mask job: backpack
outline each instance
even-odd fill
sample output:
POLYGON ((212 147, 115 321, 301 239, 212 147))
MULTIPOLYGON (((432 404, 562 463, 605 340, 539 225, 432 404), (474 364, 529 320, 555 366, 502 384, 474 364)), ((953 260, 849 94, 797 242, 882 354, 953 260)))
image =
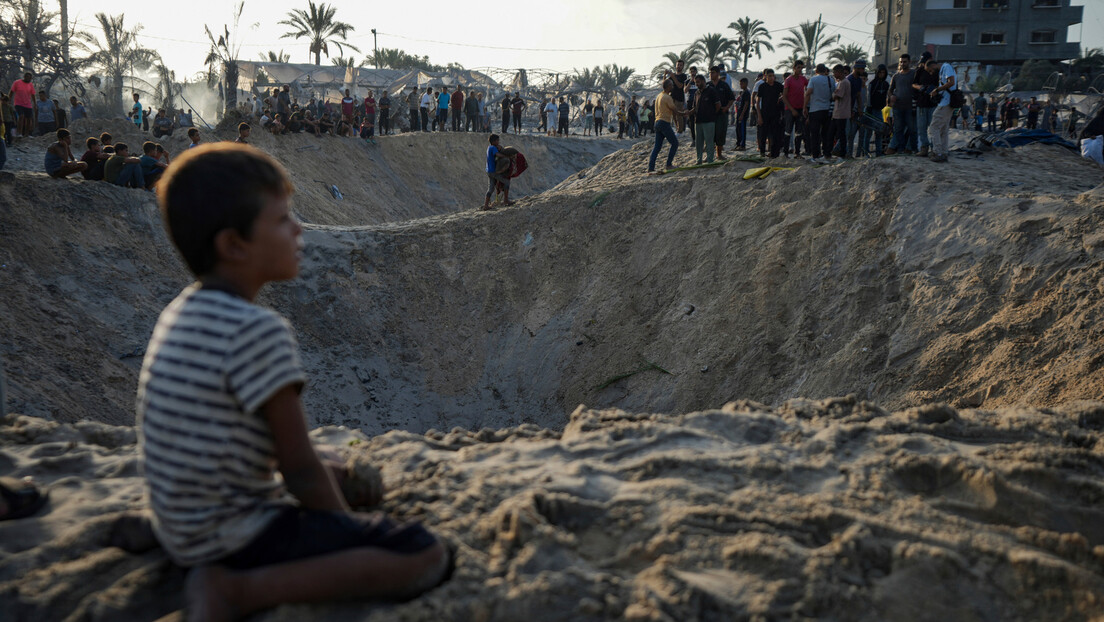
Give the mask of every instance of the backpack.
POLYGON ((950 91, 950 100, 949 104, 951 108, 957 109, 962 107, 966 101, 965 95, 959 87, 950 91))

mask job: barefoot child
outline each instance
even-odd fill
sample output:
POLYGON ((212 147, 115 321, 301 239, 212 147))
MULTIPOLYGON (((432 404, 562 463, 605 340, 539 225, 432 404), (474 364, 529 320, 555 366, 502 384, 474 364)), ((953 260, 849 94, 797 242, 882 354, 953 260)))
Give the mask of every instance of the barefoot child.
POLYGON ((197 280, 165 308, 153 332, 140 376, 136 411, 142 461, 157 538, 177 563, 192 567, 187 586, 188 620, 233 620, 282 603, 351 599, 400 599, 414 596, 440 583, 447 570, 449 554, 437 538, 416 522, 398 526, 381 514, 352 514, 332 475, 310 443, 299 394, 306 379, 289 322, 276 312, 252 303, 265 283, 296 278, 303 246, 301 228, 288 207, 293 188, 282 165, 246 144, 216 143, 189 149, 172 164, 157 188, 166 231, 197 280))
POLYGON ((514 204, 509 199, 510 175, 509 176, 510 157, 504 153, 500 145, 500 137, 496 134, 492 134, 489 138, 489 146, 487 152, 487 172, 489 180, 488 189, 482 209, 487 210, 491 209, 491 199, 495 192, 497 183, 504 186, 504 204, 508 206, 514 204))

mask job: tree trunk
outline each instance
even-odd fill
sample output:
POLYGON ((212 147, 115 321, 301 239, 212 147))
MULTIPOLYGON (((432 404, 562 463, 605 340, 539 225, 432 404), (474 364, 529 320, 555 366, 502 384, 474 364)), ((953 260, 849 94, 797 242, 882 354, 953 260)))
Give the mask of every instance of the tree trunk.
POLYGON ((314 52, 315 56, 315 62, 316 66, 320 66, 320 58, 321 50, 317 50, 314 52))
POLYGON ((111 102, 109 102, 110 107, 114 109, 116 114, 123 110, 123 76, 121 72, 112 75, 111 102))
POLYGON ((68 4, 67 0, 59 0, 60 8, 61 29, 62 37, 62 55, 64 62, 68 65, 70 60, 69 43, 68 4))
POLYGON ((227 113, 237 108, 237 95, 239 75, 239 67, 234 59, 224 65, 226 81, 225 102, 225 111, 227 113))

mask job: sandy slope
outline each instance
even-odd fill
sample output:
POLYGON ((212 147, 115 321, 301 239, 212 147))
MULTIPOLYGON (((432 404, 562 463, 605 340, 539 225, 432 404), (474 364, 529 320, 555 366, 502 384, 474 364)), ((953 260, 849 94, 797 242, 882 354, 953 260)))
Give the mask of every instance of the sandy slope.
MULTIPOLYGON (((266 620, 734 620, 739 619, 918 620, 1099 620, 1104 601, 1104 459, 1104 411, 1099 403, 1049 410, 958 411, 941 405, 890 413, 852 397, 820 401, 793 400, 773 409, 747 401, 687 415, 645 415, 578 409, 561 432, 530 426, 418 435, 395 431, 370 439, 344 428, 316 430, 315 441, 373 457, 391 490, 383 507, 401 517, 421 519, 440 531, 459 551, 453 580, 412 603, 395 606, 282 607, 260 618, 266 620)), ((52 484, 53 504, 41 518, 0 525, 0 617, 7 620, 151 620, 181 606, 182 576, 132 523, 141 499, 132 429, 93 424, 61 425, 23 417, 0 426, 4 470, 52 484)))
MULTIPOLYGON (((904 157, 777 173, 766 180, 743 181, 744 163, 653 178, 639 174, 646 145, 637 145, 510 209, 484 213, 470 211, 369 227, 309 226, 302 277, 271 289, 264 299, 290 317, 299 334, 312 383, 305 397, 315 424, 352 424, 368 431, 513 425, 528 421, 557 428, 578 403, 640 411, 683 412, 748 397, 771 405, 790 398, 853 394, 896 408, 942 400, 961 406, 1048 405, 1101 397, 1103 349, 1100 331, 1104 202, 1098 171, 1060 148, 1036 147, 943 166, 904 157)), ((1 328, 15 411, 72 421, 85 416, 112 423, 130 422, 137 366, 157 312, 188 281, 162 235, 151 196, 132 191, 21 173, 14 184, 0 185, 0 230, 1 328)))
MULTIPOLYGON (((311 381, 305 396, 318 442, 369 456, 381 466, 390 489, 385 510, 430 523, 457 546, 455 579, 421 599, 399 606, 284 607, 263 620, 714 620, 1095 620, 1104 608, 1104 408, 1101 399, 1104 190, 1098 170, 1058 148, 1033 147, 940 165, 902 157, 776 173, 765 180, 743 181, 747 162, 656 177, 643 176, 647 144, 604 156, 598 143, 535 140, 526 150, 570 169, 512 208, 483 213, 460 209, 482 192, 452 153, 483 153, 475 138, 444 136, 415 141, 408 161, 397 136, 386 159, 353 141, 307 157, 278 151, 303 189, 297 208, 310 224, 302 277, 270 289, 263 297, 296 325, 311 381), (339 183, 347 198, 338 204, 313 180, 322 171, 359 179, 349 160, 370 168, 387 182, 339 183), (447 206, 430 181, 462 198, 447 206)), ((137 367, 158 310, 189 280, 166 241, 150 194, 20 171, 0 188, 0 346, 9 382, 9 408, 26 415, 0 422, 0 474, 32 477, 51 489, 52 503, 40 518, 0 524, 0 620, 149 620, 179 607, 182 575, 140 528, 141 494, 131 425, 137 367)))

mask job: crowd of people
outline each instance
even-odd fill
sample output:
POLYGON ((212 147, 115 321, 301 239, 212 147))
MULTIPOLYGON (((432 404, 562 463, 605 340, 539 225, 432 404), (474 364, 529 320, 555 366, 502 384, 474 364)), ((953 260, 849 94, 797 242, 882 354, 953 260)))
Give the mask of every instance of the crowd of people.
MULTIPOLYGON (((663 91, 653 100, 631 96, 604 104, 602 97, 543 97, 538 104, 515 91, 492 103, 483 92, 461 86, 402 89, 391 96, 387 90, 359 97, 346 88, 340 101, 313 97, 301 105, 286 84, 242 103, 240 113, 265 130, 277 135, 296 133, 360 138, 374 144, 374 136, 392 134, 406 114, 411 132, 492 132, 492 117, 499 116, 502 134, 524 132, 527 115, 540 119, 534 131, 550 136, 568 136, 581 120, 582 136, 604 136, 634 139, 653 133, 655 138, 649 173, 665 141, 670 145, 668 167, 678 149, 679 136, 688 130, 700 165, 722 159, 732 133, 732 151, 746 151, 749 124, 756 130, 754 147, 762 157, 810 158, 821 164, 841 158, 913 154, 944 162, 947 155, 947 129, 954 127, 991 132, 1019 127, 1055 132, 1059 125, 1059 107, 1052 102, 982 93, 974 97, 965 97, 952 64, 937 61, 926 51, 915 66, 908 54, 901 55, 894 74, 881 64, 870 77, 864 59, 848 65, 816 65, 810 75, 800 59, 779 78, 773 69, 765 69, 750 87, 747 77, 734 82, 720 63, 702 73, 680 60, 664 74, 663 91)), ((0 97, 0 117, 4 140, 0 141, 0 169, 6 160, 6 147, 23 137, 52 134, 89 115, 83 103, 71 96, 68 109, 36 87, 29 71, 0 97)), ((157 139, 181 130, 195 131, 192 110, 154 109, 143 105, 137 92, 126 116, 141 130, 157 139)), ((78 170, 60 135, 47 155, 46 168, 52 175, 83 174, 97 180, 101 172, 94 159, 80 159, 89 166, 78 170)), ((1074 137, 1081 114, 1073 107, 1065 117, 1065 130, 1074 137)), ((145 160, 145 184, 156 183, 154 166, 145 160)), ((138 157, 168 161, 164 148, 138 157)), ((107 159, 115 150, 115 145, 102 142, 100 154, 107 159)))
MULTIPOLYGON (((895 74, 880 64, 870 76, 865 59, 849 65, 816 65, 810 77, 800 59, 780 79, 772 68, 765 69, 750 88, 745 77, 734 85, 721 64, 710 68, 707 78, 681 60, 664 74, 663 91, 654 101, 655 142, 647 170, 652 173, 664 142, 669 144, 667 165, 670 169, 679 144, 678 135, 689 129, 699 165, 722 160, 730 126, 734 128, 734 151, 747 151, 748 124, 756 128, 756 147, 761 157, 811 158, 816 163, 833 163, 837 158, 872 157, 898 154, 928 157, 937 162, 947 161, 950 127, 983 131, 1001 131, 1020 126, 1022 116, 1024 128, 1056 131, 1059 107, 1050 101, 1040 102, 1034 96, 1026 103, 1017 98, 982 94, 970 99, 962 90, 954 67, 925 52, 915 66, 909 54, 901 54, 895 74)), ((1075 136, 1080 113, 1072 107, 1065 121, 1069 136, 1075 136)))

